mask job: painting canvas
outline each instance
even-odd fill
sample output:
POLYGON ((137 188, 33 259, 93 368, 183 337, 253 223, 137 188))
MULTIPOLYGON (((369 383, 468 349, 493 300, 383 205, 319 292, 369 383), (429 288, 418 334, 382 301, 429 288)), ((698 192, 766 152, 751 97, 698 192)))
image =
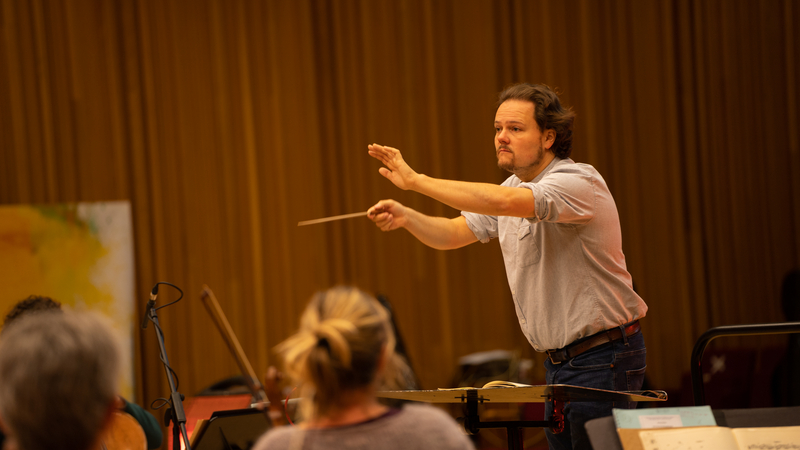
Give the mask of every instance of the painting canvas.
POLYGON ((133 394, 133 327, 136 315, 134 308, 134 259, 131 211, 129 201, 82 203, 50 205, 0 205, 0 311, 4 317, 15 303, 32 295, 48 296, 60 302, 66 308, 81 311, 89 310, 96 311, 108 317, 119 335, 123 350, 123 367, 120 394, 130 399, 133 394))

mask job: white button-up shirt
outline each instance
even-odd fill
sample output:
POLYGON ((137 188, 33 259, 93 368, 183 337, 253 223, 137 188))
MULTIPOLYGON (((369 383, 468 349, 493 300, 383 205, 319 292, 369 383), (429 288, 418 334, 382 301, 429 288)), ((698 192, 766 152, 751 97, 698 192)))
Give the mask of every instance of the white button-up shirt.
POLYGON ((482 243, 499 237, 509 284, 522 331, 537 352, 561 348, 580 338, 645 317, 647 305, 632 289, 632 279, 627 270, 622 247, 619 218, 614 200, 604 180, 594 167, 567 159, 556 159, 531 182, 523 182, 514 174, 501 185, 530 189, 535 201, 535 216, 528 218, 492 216, 463 212, 469 227, 482 243))

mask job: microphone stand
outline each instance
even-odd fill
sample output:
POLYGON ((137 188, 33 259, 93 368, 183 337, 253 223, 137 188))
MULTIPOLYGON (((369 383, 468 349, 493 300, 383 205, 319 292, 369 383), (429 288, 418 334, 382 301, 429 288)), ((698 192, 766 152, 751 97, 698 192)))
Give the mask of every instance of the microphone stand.
MULTIPOLYGON (((156 311, 154 295, 147 305, 146 318, 153 322, 160 349, 161 360, 164 365, 171 392, 170 399, 171 408, 165 414, 167 427, 171 419, 173 423, 173 450, 180 450, 180 438, 182 435, 186 450, 191 450, 186 429, 186 418, 182 402, 183 396, 177 391, 168 359, 165 347, 163 333, 159 324, 158 317, 156 311)), ((146 328, 146 322, 143 322, 143 328, 146 328)), ((157 288, 154 288, 154 292, 157 292, 157 288)))

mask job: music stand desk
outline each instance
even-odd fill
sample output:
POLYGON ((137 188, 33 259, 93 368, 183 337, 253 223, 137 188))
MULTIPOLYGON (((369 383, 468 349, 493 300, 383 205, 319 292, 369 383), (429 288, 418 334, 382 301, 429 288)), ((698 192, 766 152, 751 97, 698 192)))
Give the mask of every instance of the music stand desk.
POLYGON ((568 402, 603 401, 665 401, 668 395, 663 391, 611 391, 560 384, 517 387, 463 388, 431 390, 383 391, 377 393, 378 397, 434 403, 466 403, 467 415, 463 422, 465 430, 471 434, 477 434, 481 428, 507 428, 509 450, 523 450, 521 428, 536 427, 550 428, 555 434, 564 430, 563 406, 568 402), (552 416, 543 421, 501 421, 481 422, 477 410, 479 403, 533 403, 553 401, 554 411, 552 416))

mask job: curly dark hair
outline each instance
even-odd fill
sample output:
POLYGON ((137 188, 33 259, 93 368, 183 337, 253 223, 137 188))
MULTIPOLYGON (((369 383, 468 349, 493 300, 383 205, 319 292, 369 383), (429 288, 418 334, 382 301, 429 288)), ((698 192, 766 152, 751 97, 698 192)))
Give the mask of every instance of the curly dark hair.
POLYGON ((572 145, 573 123, 576 115, 571 108, 562 107, 556 92, 548 86, 540 84, 519 83, 505 88, 498 96, 497 108, 507 100, 516 100, 529 101, 534 104, 534 118, 541 131, 551 129, 556 132, 556 139, 551 149, 558 158, 567 158, 571 155, 572 145))
POLYGON ((33 295, 17 303, 7 314, 3 323, 3 329, 18 318, 24 315, 35 312, 61 310, 61 303, 54 300, 49 297, 33 295))

